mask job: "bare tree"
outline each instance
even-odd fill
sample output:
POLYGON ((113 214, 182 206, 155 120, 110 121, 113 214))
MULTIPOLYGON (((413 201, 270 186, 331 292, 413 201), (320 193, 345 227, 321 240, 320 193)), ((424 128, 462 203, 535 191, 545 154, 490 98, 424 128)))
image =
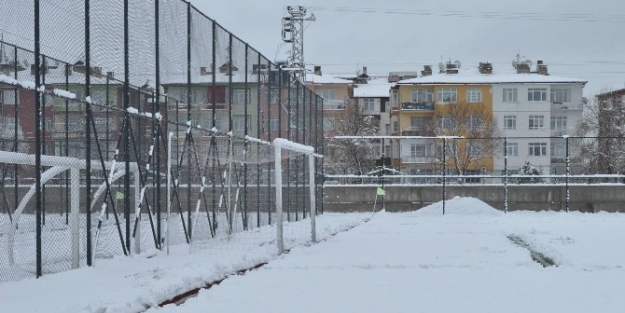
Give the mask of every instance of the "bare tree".
POLYGON ((499 136, 498 128, 491 111, 485 106, 480 104, 462 103, 451 103, 437 108, 435 115, 434 128, 435 135, 440 136, 460 136, 460 139, 448 139, 446 145, 446 150, 447 158, 451 160, 457 174, 462 175, 466 175, 466 170, 471 168, 478 169, 486 165, 486 160, 493 156, 499 145, 498 141, 491 138, 499 136))
POLYGON ((599 137, 597 138, 585 138, 576 142, 573 148, 577 150, 584 164, 584 168, 587 173, 621 173, 625 171, 625 125, 625 106, 623 105, 619 95, 612 95, 606 92, 597 97, 593 97, 593 100, 585 107, 581 118, 576 126, 576 135, 583 137, 599 137))
POLYGON ((355 138, 351 139, 334 139, 333 136, 370 136, 378 134, 378 123, 374 117, 364 114, 364 108, 352 102, 346 106, 345 110, 334 114, 330 119, 329 132, 333 135, 324 141, 326 145, 325 154, 326 156, 325 163, 332 172, 339 173, 348 173, 361 175, 371 169, 375 166, 375 159, 372 157, 375 147, 380 145, 376 140, 355 138))

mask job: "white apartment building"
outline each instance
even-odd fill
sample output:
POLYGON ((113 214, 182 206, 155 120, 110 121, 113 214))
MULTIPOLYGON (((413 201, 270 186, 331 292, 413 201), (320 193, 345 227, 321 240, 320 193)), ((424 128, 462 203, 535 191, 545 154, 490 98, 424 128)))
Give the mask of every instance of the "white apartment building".
MULTIPOLYGON (((493 108, 493 114, 499 126, 502 136, 509 137, 507 142, 508 168, 514 170, 522 167, 526 161, 542 169, 544 174, 557 173, 559 168, 564 171, 563 166, 566 155, 566 143, 564 138, 547 138, 551 137, 573 135, 574 129, 582 115, 583 103, 583 88, 586 83, 584 80, 534 74, 513 74, 500 76, 499 83, 492 84, 493 108)), ((500 157, 494 157, 494 170, 501 173, 504 168, 504 159, 500 157)))

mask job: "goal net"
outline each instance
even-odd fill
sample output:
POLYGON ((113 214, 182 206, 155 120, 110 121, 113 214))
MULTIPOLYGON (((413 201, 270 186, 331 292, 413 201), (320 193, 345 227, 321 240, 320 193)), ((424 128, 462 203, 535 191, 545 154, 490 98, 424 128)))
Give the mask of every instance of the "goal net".
MULTIPOLYGON (((180 244, 187 240, 191 251, 202 250, 213 250, 217 252, 228 250, 249 250, 261 246, 282 251, 299 242, 308 242, 314 239, 314 229, 311 222, 316 211, 316 195, 320 189, 315 183, 315 169, 314 152, 312 147, 297 144, 281 138, 270 142, 247 136, 241 139, 230 136, 214 136, 201 145, 196 147, 196 151, 179 153, 172 152, 168 171, 171 181, 169 185, 167 236, 169 245, 180 244), (313 167, 308 164, 312 155, 313 167), (192 154, 198 151, 197 158, 192 154)), ((181 145, 180 139, 170 136, 170 148, 181 145)))

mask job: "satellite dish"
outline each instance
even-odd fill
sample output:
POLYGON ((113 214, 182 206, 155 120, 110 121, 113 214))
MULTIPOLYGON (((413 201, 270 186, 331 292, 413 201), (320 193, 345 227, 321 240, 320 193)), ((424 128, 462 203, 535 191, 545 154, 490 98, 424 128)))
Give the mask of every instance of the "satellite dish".
POLYGON ((458 69, 461 68, 461 62, 458 60, 457 59, 454 63, 456 64, 458 69))
POLYGON ((439 62, 438 65, 438 66, 440 70, 440 71, 444 71, 445 69, 446 68, 444 63, 443 62, 439 62))
POLYGON ((516 68, 518 64, 517 61, 518 60, 514 60, 512 61, 512 65, 515 69, 516 68))

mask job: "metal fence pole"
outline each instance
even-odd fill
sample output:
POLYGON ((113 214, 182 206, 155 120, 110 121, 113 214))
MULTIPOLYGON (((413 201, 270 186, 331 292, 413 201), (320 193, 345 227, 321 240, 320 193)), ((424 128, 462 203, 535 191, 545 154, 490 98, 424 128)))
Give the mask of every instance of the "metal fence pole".
POLYGON ((40 49, 40 1, 36 0, 34 4, 34 41, 35 51, 34 55, 35 59, 35 113, 35 136, 36 154, 35 159, 36 183, 36 277, 38 278, 42 276, 42 224, 41 178, 41 172, 42 168, 41 163, 41 147, 40 142, 41 130, 38 125, 41 125, 41 101, 39 91, 40 83, 40 56, 41 58, 40 49))
POLYGON ((507 142, 508 138, 506 138, 508 137, 504 138, 504 212, 507 213, 508 211, 508 190, 507 186, 508 180, 508 168, 507 170, 508 164, 508 163, 507 142))
MULTIPOLYGON (((154 124, 159 123, 156 128, 157 130, 155 134, 156 167, 155 171, 156 189, 156 208, 157 232, 160 250, 162 250, 162 240, 161 217, 162 206, 161 191, 161 179, 160 170, 161 172, 160 145, 160 139, 161 132, 159 119, 153 119, 154 124)), ((153 116, 156 112, 160 113, 160 53, 160 24, 159 26, 160 18, 160 11, 159 5, 160 1, 156 0, 154 9, 155 15, 155 91, 152 108, 153 116)), ((107 142, 107 148, 108 146, 108 140, 107 142)), ((108 148, 107 150, 107 156, 108 154, 108 148)))
POLYGON ((569 143, 569 139, 568 135, 565 139, 566 149, 566 206, 565 211, 569 213, 570 195, 569 183, 570 171, 570 162, 569 143))
MULTIPOLYGON (((191 83, 191 43, 192 39, 191 30, 191 3, 187 1, 187 37, 186 54, 187 58, 186 62, 187 80, 187 122, 191 127, 191 102, 192 98, 191 83)), ((191 147, 187 147, 188 158, 187 159, 187 210, 188 235, 191 240, 192 228, 191 199, 191 163, 192 151, 191 147)), ((185 140, 186 144, 191 145, 191 140, 185 140)), ((191 131, 186 136, 191 137, 191 131)))
MULTIPOLYGON (((91 204, 91 128, 92 112, 91 101, 86 101, 86 127, 85 131, 86 135, 86 159, 85 163, 86 181, 86 190, 85 195, 87 204, 91 204)), ((90 59, 90 0, 85 0, 85 97, 90 97, 91 89, 90 74, 91 76, 90 59)), ((92 266, 92 253, 91 230, 91 210, 88 209, 86 213, 87 224, 86 228, 87 236, 87 265, 92 266)))
POLYGON ((443 198, 442 202, 443 208, 443 215, 445 214, 446 196, 446 148, 447 142, 445 137, 443 140, 443 174, 442 172, 443 180, 443 198))
POLYGON ((125 248, 129 255, 131 253, 130 240, 130 177, 130 153, 129 138, 130 134, 129 129, 130 120, 129 112, 130 102, 129 94, 130 90, 129 73, 130 69, 129 64, 129 0, 124 0, 124 80, 124 93, 123 97, 124 105, 124 114, 127 121, 123 130, 123 138, 124 142, 123 151, 125 168, 124 185, 124 204, 125 232, 125 248))

